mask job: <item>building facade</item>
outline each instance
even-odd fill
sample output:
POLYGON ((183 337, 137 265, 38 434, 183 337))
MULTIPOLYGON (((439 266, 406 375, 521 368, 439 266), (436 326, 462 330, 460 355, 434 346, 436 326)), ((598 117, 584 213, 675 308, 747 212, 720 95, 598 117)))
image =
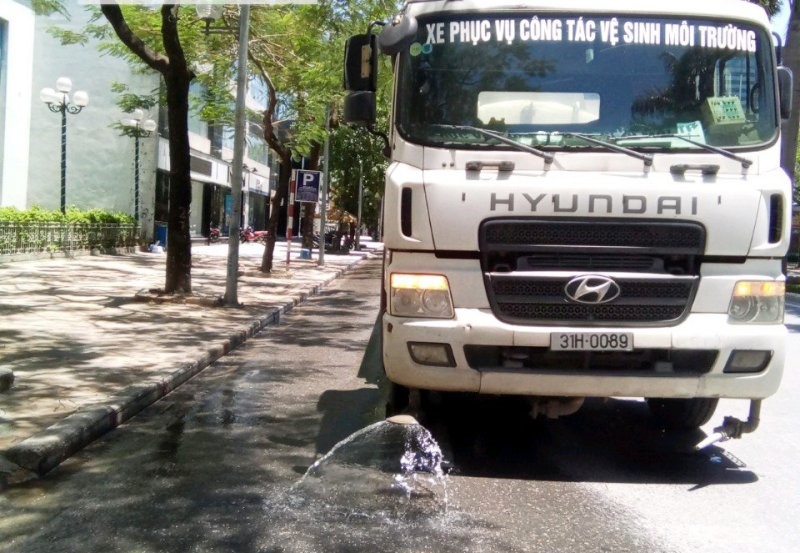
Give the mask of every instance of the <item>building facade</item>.
MULTIPOLYGON (((118 105, 119 96, 112 90, 115 83, 125 84, 129 92, 145 95, 158 90, 161 77, 154 71, 143 72, 121 59, 100 53, 96 40, 80 45, 64 45, 49 31, 54 27, 79 32, 89 21, 90 13, 75 0, 64 1, 70 18, 57 14, 46 16, 35 15, 28 1, 0 0, 0 206, 60 208, 62 114, 52 112, 39 98, 42 88, 54 88, 59 77, 70 77, 74 90, 85 90, 90 102, 80 113, 66 116, 66 204, 84 209, 98 208, 134 214, 134 139, 123 134, 118 127, 119 121, 127 116, 118 105)), ((229 225, 232 146, 232 129, 214 127, 192 115, 189 122, 192 163, 192 233, 196 236, 206 235, 210 224, 229 225)), ((152 241, 167 219, 169 175, 168 130, 161 124, 158 132, 140 139, 139 172, 141 233, 152 241)), ((243 176, 245 198, 243 223, 263 229, 270 190, 270 167, 268 151, 256 127, 250 124, 243 176)), ((265 98, 257 99, 259 87, 252 85, 247 104, 253 109, 263 109, 265 98)), ((155 109, 146 116, 163 122, 167 119, 155 109)))
POLYGON ((0 0, 0 206, 12 206, 23 208, 27 205, 28 161, 31 122, 32 78, 34 62, 34 38, 35 20, 33 12, 28 6, 8 0, 0 0))

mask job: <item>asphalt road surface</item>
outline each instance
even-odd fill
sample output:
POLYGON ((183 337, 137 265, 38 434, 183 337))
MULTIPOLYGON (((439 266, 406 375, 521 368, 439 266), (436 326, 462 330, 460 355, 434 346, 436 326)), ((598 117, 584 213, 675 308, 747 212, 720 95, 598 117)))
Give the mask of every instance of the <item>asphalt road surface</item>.
MULTIPOLYGON (((397 493, 393 476, 376 469, 393 451, 381 411, 381 394, 376 383, 377 351, 371 337, 378 310, 379 262, 369 262, 290 314, 281 325, 268 330, 120 428, 76 455, 43 479, 0 494, 0 552, 373 552, 377 551, 486 552, 797 552, 800 544, 796 530, 800 507, 797 467, 800 456, 796 402, 800 381, 791 361, 780 393, 764 403, 761 428, 754 434, 695 454, 690 447, 705 434, 666 435, 652 423, 642 402, 630 400, 591 401, 575 416, 552 421, 531 421, 524 403, 492 398, 460 401, 449 397, 429 412, 430 430, 442 447, 450 476, 430 483, 429 492, 397 493), (317 460, 324 476, 303 476, 317 460), (356 432, 332 457, 322 456, 356 432), (337 454, 352 462, 336 466, 337 454)), ((726 415, 746 416, 746 402, 722 402, 707 432, 726 415)), ((800 307, 790 306, 786 321, 794 331, 800 330, 800 307)), ((790 337, 790 360, 800 359, 797 333, 790 337)))

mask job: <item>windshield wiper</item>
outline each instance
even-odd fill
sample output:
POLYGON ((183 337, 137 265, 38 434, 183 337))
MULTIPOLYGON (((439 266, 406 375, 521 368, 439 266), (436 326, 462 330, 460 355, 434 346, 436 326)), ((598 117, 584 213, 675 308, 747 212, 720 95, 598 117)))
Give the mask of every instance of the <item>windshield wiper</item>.
POLYGON ((574 137, 592 144, 601 146, 610 150, 628 155, 641 160, 644 162, 645 167, 651 167, 653 164, 653 156, 648 154, 644 154, 640 152, 592 137, 581 133, 566 132, 564 133, 559 133, 563 136, 574 137))
POLYGON ((677 138, 707 151, 713 152, 728 158, 739 162, 744 170, 748 168, 753 164, 752 160, 742 157, 728 150, 693 140, 685 136, 674 134, 659 134, 657 135, 639 135, 627 136, 616 138, 616 140, 641 140, 646 139, 677 138))
POLYGON ((546 165, 551 165, 554 159, 554 155, 516 141, 500 133, 477 127, 461 125, 434 125, 438 127, 457 130, 471 131, 496 140, 504 144, 511 146, 517 150, 530 153, 545 160, 546 165))
MULTIPOLYGON (((544 133, 548 136, 548 140, 552 136, 577 138, 591 144, 601 146, 612 151, 622 153, 641 160, 644 162, 645 167, 651 167, 653 163, 653 156, 648 154, 644 154, 640 152, 598 139, 588 135, 580 133, 568 132, 552 132, 550 133, 544 133)), ((520 135, 529 136, 540 136, 542 132, 534 132, 530 133, 520 133, 520 135)))

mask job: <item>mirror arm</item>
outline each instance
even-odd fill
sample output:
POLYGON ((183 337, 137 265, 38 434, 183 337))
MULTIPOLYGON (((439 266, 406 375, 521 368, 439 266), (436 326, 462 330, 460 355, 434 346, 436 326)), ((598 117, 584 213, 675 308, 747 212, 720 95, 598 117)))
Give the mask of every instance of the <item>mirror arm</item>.
POLYGON ((774 32, 772 34, 776 42, 776 46, 775 48, 777 65, 779 66, 782 65, 782 56, 783 58, 782 52, 783 46, 781 37, 778 33, 774 32))
POLYGON ((389 158, 391 157, 391 147, 389 139, 387 134, 377 130, 371 125, 366 127, 367 131, 374 136, 382 138, 384 142, 384 147, 382 151, 384 157, 389 158))
POLYGON ((374 27, 378 26, 382 27, 386 27, 387 23, 383 21, 373 21, 368 27, 367 33, 365 34, 372 34, 374 27))

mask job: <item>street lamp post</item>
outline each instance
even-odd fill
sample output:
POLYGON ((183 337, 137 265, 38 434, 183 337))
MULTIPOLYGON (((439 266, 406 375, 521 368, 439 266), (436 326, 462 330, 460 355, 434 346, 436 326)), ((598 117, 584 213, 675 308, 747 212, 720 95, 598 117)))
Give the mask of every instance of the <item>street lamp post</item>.
POLYGON ((357 218, 357 226, 355 240, 355 249, 360 252, 360 242, 362 215, 362 200, 363 192, 364 170, 363 162, 359 162, 359 182, 357 218))
MULTIPOLYGON (((239 19, 237 71, 236 88, 234 147, 233 151, 231 188, 232 196, 232 216, 229 234, 226 285, 224 304, 229 307, 239 306, 238 297, 238 276, 239 234, 242 209, 242 176, 245 141, 245 128, 247 72, 248 44, 250 6, 247 2, 240 5, 239 19)), ((210 25, 219 15, 219 5, 209 4, 200 4, 196 6, 198 17, 206 23, 206 33, 211 32, 210 25)))
POLYGON ((77 114, 88 105, 88 94, 84 91, 75 91, 70 102, 69 93, 72 87, 72 81, 66 77, 60 77, 57 81, 55 90, 51 88, 43 88, 40 93, 40 98, 53 113, 61 113, 61 179, 60 200, 61 212, 65 214, 66 208, 66 128, 67 114, 77 114))
POLYGON ((156 130, 157 126, 156 122, 151 119, 145 119, 144 111, 141 109, 135 109, 132 114, 132 118, 126 118, 121 120, 121 124, 125 127, 134 138, 135 147, 134 160, 134 217, 138 226, 140 216, 140 173, 139 169, 140 151, 140 138, 148 137, 156 130))
POLYGON ((329 184, 330 166, 329 162, 330 156, 330 130, 331 108, 330 105, 326 108, 326 134, 323 151, 324 161, 323 171, 324 170, 322 189, 320 195, 320 242, 318 263, 320 267, 325 265, 325 240, 327 220, 327 197, 329 189, 329 184))

